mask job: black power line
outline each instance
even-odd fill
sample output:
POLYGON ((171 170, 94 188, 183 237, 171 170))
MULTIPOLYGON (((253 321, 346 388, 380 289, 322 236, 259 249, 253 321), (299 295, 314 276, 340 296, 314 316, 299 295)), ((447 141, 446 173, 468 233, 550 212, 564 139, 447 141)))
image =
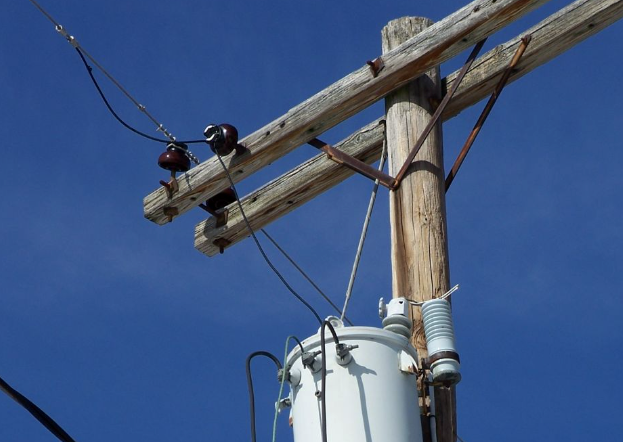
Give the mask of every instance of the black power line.
POLYGON ((251 373, 251 363, 252 359, 258 356, 263 356, 268 358, 272 360, 276 365, 278 370, 282 369, 282 365, 278 358, 272 354, 268 352, 264 351, 257 351, 252 353, 247 357, 245 366, 246 368, 246 372, 248 389, 250 406, 250 417, 251 439, 252 442, 256 442, 255 407, 254 393, 253 384, 251 373))
MULTIPOLYGON (((141 136, 150 140, 162 143, 171 143, 172 140, 169 140, 152 136, 134 128, 124 121, 114 110, 107 99, 93 73, 93 68, 88 63, 79 47, 75 48, 81 59, 93 83, 106 106, 110 112, 118 122, 131 131, 141 136)), ((192 140, 174 141, 178 143, 190 144, 205 143, 204 139, 199 140, 192 140)))
POLYGON ((321 373, 321 395, 320 399, 321 403, 321 428, 322 442, 327 442, 327 422, 326 399, 326 385, 327 369, 326 365, 327 359, 326 347, 325 330, 328 327, 334 339, 336 346, 339 345, 339 340, 334 327, 329 321, 326 320, 322 322, 320 333, 320 338, 322 358, 321 373))
POLYGON ((227 167, 219 154, 215 153, 229 181, 235 197, 240 210, 241 215, 257 247, 265 261, 271 269, 292 295, 308 308, 321 325, 323 323, 322 319, 313 307, 300 295, 291 287, 272 262, 267 256, 247 218, 232 178, 227 167))
POLYGON ((0 389, 29 412, 56 437, 63 442, 76 442, 67 432, 48 415, 30 400, 14 389, 5 381, 0 377, 0 389))
MULTIPOLYGON (((340 315, 341 311, 331 300, 318 286, 304 271, 275 240, 268 233, 265 229, 261 229, 261 231, 273 244, 284 256, 315 289, 336 311, 340 315)), ((354 325, 345 315, 343 319, 351 326, 354 325)))

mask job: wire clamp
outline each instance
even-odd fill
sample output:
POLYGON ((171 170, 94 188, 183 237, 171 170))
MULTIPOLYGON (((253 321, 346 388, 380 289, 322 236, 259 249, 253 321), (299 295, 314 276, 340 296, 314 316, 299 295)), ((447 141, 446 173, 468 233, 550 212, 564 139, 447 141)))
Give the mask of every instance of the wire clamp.
POLYGON ((304 368, 308 368, 314 373, 318 372, 321 369, 320 362, 316 357, 321 354, 321 351, 314 351, 312 352, 307 352, 303 353, 301 357, 302 363, 304 368))
POLYGON ((274 404, 277 412, 279 413, 285 409, 287 408, 291 408, 292 404, 292 402, 290 398, 284 398, 274 404))
POLYGON ((336 351, 337 363, 342 366, 348 365, 352 360, 352 356, 351 351, 359 347, 358 345, 351 345, 339 343, 336 346, 336 351))
POLYGON ((74 48, 78 49, 80 45, 79 44, 77 40, 73 36, 69 35, 62 25, 61 26, 60 24, 55 26, 56 31, 60 33, 74 48))
MULTIPOLYGON (((444 299, 450 296, 451 295, 460 288, 459 284, 456 284, 455 286, 438 298, 431 298, 431 300, 438 299, 444 299)), ((408 300, 409 304, 410 304, 414 306, 422 306, 426 301, 419 301, 419 302, 408 300)))

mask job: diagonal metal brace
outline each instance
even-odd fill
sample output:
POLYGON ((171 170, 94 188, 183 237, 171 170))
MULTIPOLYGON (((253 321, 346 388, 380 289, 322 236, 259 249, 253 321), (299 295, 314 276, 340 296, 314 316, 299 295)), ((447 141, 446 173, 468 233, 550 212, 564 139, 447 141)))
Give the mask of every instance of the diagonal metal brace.
POLYGON ((397 175, 391 188, 392 190, 396 190, 399 186, 413 160, 421 148, 442 114, 447 105, 450 101, 464 77, 477 57, 486 40, 486 38, 478 42, 470 54, 466 62, 459 73, 450 91, 447 92, 415 144, 397 175))
MULTIPOLYGON (((316 138, 307 143, 326 153, 328 158, 351 169, 358 173, 378 182, 390 190, 396 190, 398 187, 411 163, 442 114, 447 105, 458 88, 462 80, 478 55, 478 54, 486 41, 486 37, 476 45, 470 54, 465 64, 459 73, 450 91, 446 94, 426 127, 395 178, 376 169, 364 162, 336 149, 330 145, 316 138)), ((369 62, 373 69, 376 63, 369 62)), ((382 68, 382 59, 378 66, 382 68)))
POLYGON ((500 79, 483 110, 460 152, 450 172, 446 178, 445 185, 445 190, 447 192, 463 162, 492 109, 514 70, 527 48, 532 38, 531 34, 526 34, 521 40, 520 44, 508 66, 503 73, 500 79))
POLYGON ((391 190, 394 182, 394 178, 360 160, 349 155, 316 138, 314 138, 307 143, 326 153, 328 158, 353 170, 373 180, 378 180, 380 184, 381 184, 391 190))

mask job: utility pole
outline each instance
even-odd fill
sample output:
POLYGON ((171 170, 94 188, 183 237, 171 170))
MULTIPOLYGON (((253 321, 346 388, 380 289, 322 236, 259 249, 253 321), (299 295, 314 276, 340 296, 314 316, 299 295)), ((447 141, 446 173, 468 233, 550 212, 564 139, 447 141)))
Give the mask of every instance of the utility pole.
MULTIPOLYGON (((475 0, 435 24, 424 18, 403 18, 391 22, 382 30, 383 56, 367 63, 241 140, 245 153, 225 158, 226 172, 219 158, 209 159, 178 177, 175 190, 166 182, 144 198, 144 213, 146 218, 162 226, 196 207, 208 208, 204 202, 243 179, 307 142, 324 152, 305 162, 242 198, 240 202, 223 207, 195 226, 195 248, 209 256, 215 256, 248 236, 248 226, 258 230, 311 200, 356 172, 368 177, 382 176, 379 182, 390 189, 392 295, 419 302, 439 297, 449 290, 449 274, 441 123, 436 125, 409 166, 406 174, 399 173, 416 141, 429 122, 442 97, 439 66, 549 0, 475 0), (386 101, 385 131, 375 120, 334 146, 315 138, 383 97, 386 101), (388 147, 389 175, 372 173, 368 165, 380 157, 384 131, 388 147)), ((493 92, 528 34, 533 42, 519 64, 510 71, 509 81, 516 80, 623 17, 623 0, 576 0, 569 5, 477 59, 461 81, 463 70, 452 73, 445 80, 449 90, 453 84, 460 84, 438 121, 448 120, 493 92)), ((456 400, 454 388, 435 387, 435 424, 438 442, 456 442, 456 400)), ((412 342, 420 358, 428 357, 420 310, 411 308, 413 323, 412 342)), ((425 440, 431 440, 426 417, 422 422, 425 440)))
MULTIPOLYGON (((398 188, 390 194, 392 285, 393 297, 403 297, 418 302, 442 296, 449 288, 449 276, 442 136, 441 123, 438 123, 429 135, 398 188)), ((386 97, 386 132, 388 151, 389 175, 396 176, 431 117, 441 99, 441 84, 438 66, 386 97)), ((437 441, 442 442, 453 442, 456 424, 455 394, 453 388, 435 387, 435 413, 437 428, 437 441)), ((388 23, 382 31, 382 44, 384 54, 398 46, 431 25, 432 21, 425 18, 405 17, 388 23)), ((428 357, 420 308, 411 306, 411 313, 413 322, 412 341, 420 359, 428 357)), ((427 425, 428 419, 422 419, 423 425, 427 425)))

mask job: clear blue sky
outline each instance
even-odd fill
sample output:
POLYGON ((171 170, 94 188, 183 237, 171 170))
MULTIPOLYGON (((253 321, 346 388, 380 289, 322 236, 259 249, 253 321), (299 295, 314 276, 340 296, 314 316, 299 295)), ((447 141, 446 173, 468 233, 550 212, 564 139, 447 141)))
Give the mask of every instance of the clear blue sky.
MULTIPOLYGON (((120 126, 104 108, 77 55, 29 1, 7 1, 0 19, 1 126, 4 137, 1 222, 0 375, 50 414, 79 442, 249 440, 244 360, 250 352, 262 349, 281 355, 286 336, 308 337, 316 331, 315 319, 282 288, 249 240, 214 258, 208 258, 193 249, 193 226, 206 216, 198 209, 161 228, 143 218, 142 199, 167 175, 155 164, 163 146, 140 138, 120 126)), ((447 197, 452 284, 462 284, 453 304, 464 379, 458 387, 459 435, 467 442, 545 440, 585 441, 617 438, 620 422, 623 300, 621 178, 623 124, 620 47, 623 25, 619 22, 506 89, 447 197)), ((231 122, 245 136, 381 53, 380 30, 389 20, 411 14, 440 20, 465 2, 364 1, 274 2, 105 0, 56 2, 41 0, 41 4, 158 119, 179 138, 198 138, 207 123, 231 122)), ((267 229, 337 303, 341 306, 372 183, 356 176, 267 229)), ((387 191, 380 192, 349 315, 357 324, 378 325, 377 298, 391 296, 387 191)), ((54 441, 54 437, 8 397, 0 395, 0 441, 54 441)), ((259 440, 269 440, 273 404, 278 390, 272 365, 259 359, 255 366, 259 440)), ((484 103, 443 125, 447 164, 452 162, 484 103)), ((317 153, 306 146, 239 184, 243 195, 317 153)), ((150 133, 154 128, 100 73, 96 73, 115 108, 130 123, 150 133)), ((295 288, 325 316, 332 311, 267 243, 266 248, 295 288)), ((553 2, 490 39, 485 51, 515 35, 569 2, 553 2)), ((334 143, 383 113, 381 102, 322 136, 334 143)), ((282 415, 278 439, 290 442, 291 434, 282 415)), ((463 62, 464 54, 441 68, 444 76, 463 62)), ((206 146, 193 149, 202 160, 212 155, 206 146)))

